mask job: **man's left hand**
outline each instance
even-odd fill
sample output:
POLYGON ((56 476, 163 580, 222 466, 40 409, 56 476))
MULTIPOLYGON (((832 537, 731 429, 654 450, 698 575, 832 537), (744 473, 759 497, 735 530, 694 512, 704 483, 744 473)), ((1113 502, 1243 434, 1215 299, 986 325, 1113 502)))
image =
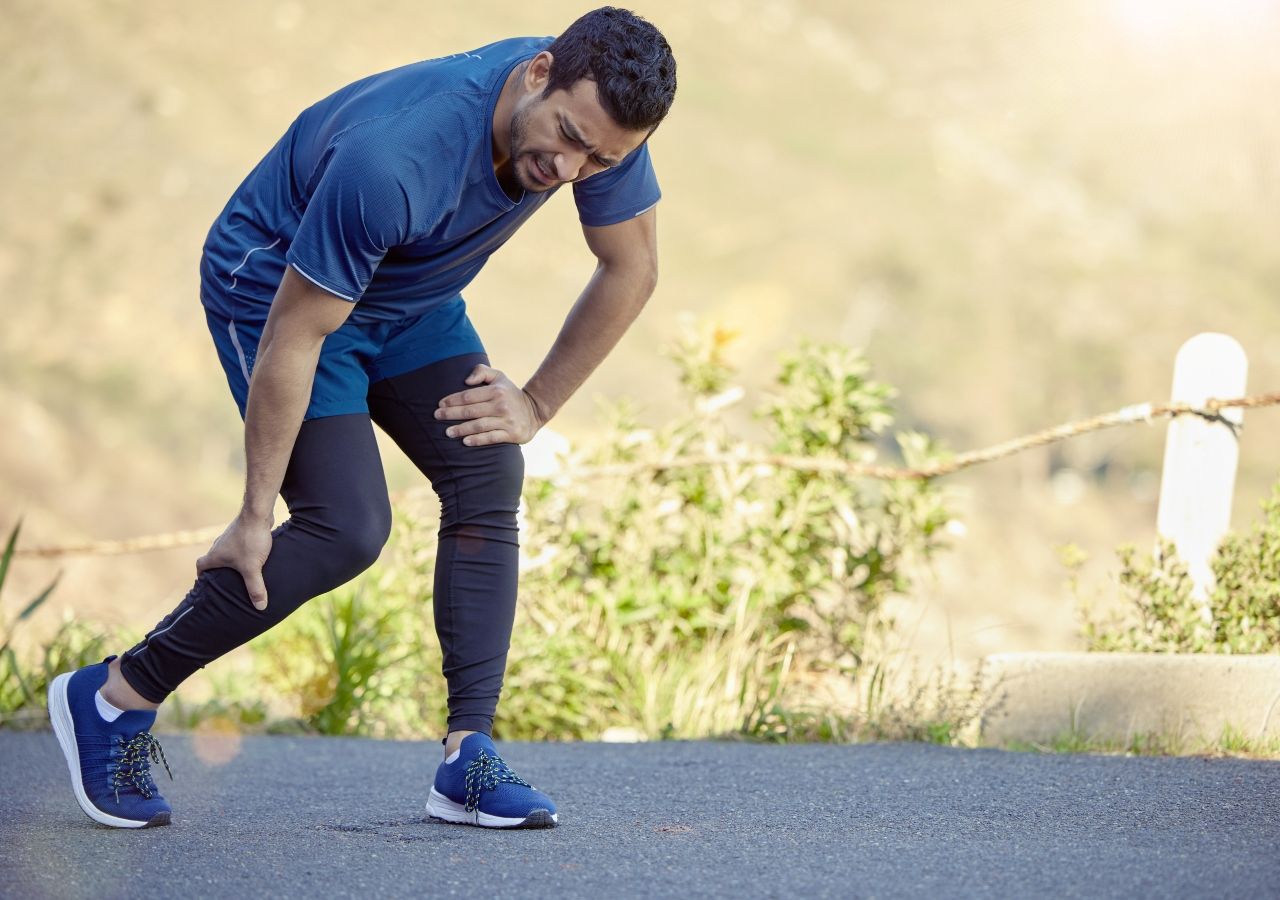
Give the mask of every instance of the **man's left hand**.
POLYGON ((544 423, 531 397, 517 386, 501 371, 483 364, 475 367, 465 380, 469 389, 443 397, 435 413, 436 420, 459 421, 457 425, 450 426, 445 433, 450 437, 459 438, 468 446, 481 446, 500 443, 527 443, 544 423))

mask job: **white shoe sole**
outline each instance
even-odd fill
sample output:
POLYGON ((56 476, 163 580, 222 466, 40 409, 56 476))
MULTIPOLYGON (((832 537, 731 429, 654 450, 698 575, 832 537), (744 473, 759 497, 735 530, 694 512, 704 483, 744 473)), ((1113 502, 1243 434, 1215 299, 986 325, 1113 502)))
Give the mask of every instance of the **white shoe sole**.
POLYGON ((65 673, 55 678, 48 688, 48 709, 53 728, 69 768, 74 794, 81 809, 94 821, 104 825, 120 828, 142 828, 154 824, 168 824, 167 816, 164 822, 153 820, 141 821, 121 818, 105 813, 93 805, 84 790, 73 721, 67 698, 67 689, 71 674, 65 673))
POLYGON ((432 787, 426 807, 428 815, 450 822, 493 828, 527 828, 550 827, 558 824, 558 813, 550 813, 544 809, 533 810, 526 817, 520 818, 500 817, 484 813, 478 810, 468 812, 462 804, 455 803, 439 793, 432 787))

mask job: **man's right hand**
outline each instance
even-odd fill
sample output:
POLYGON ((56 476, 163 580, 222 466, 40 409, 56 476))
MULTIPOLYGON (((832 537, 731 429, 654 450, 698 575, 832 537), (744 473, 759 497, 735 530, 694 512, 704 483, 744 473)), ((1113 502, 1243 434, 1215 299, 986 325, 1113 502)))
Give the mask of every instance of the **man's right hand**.
POLYGON ((241 575, 251 601, 257 610, 264 610, 268 604, 268 597, 262 571, 272 548, 271 521, 255 518, 251 519, 242 514, 233 521, 215 541, 208 552, 197 560, 196 566, 198 574, 216 568, 233 568, 241 575))

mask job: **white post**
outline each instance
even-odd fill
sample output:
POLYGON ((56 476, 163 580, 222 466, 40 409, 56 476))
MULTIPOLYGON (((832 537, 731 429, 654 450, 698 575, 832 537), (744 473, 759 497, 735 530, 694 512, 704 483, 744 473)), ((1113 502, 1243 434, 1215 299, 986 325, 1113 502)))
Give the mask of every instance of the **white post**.
MULTIPOLYGON (((1243 409, 1235 408, 1220 411, 1225 422, 1210 421, 1195 415, 1175 416, 1168 428, 1157 523, 1158 535, 1173 542, 1180 556, 1187 564, 1197 598, 1203 600, 1212 588, 1213 578, 1209 563, 1229 525, 1239 451, 1237 431, 1225 423, 1230 422, 1237 428, 1243 423, 1243 409)), ((1244 395, 1248 360, 1242 346, 1228 335, 1204 332, 1188 340, 1177 353, 1171 400, 1201 407, 1210 398, 1225 399, 1244 395)), ((1210 615, 1207 605, 1202 609, 1206 618, 1210 615)))

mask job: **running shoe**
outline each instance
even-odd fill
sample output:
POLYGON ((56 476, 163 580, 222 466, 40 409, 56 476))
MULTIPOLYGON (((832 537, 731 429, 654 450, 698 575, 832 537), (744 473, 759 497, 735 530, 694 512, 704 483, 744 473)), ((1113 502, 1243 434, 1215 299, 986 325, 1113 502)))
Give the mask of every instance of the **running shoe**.
POLYGON ((104 825, 122 828, 139 828, 170 824, 171 808, 160 794, 151 776, 150 765, 158 761, 169 771, 159 744, 149 730, 157 717, 155 711, 126 711, 112 722, 105 721, 96 709, 95 694, 107 680, 108 664, 113 657, 101 663, 57 676, 49 686, 48 707, 54 730, 70 770, 73 792, 82 810, 93 820, 104 825))
POLYGON ((499 756, 490 736, 475 732, 464 739, 459 750, 439 765, 427 805, 427 814, 446 821, 495 828, 542 828, 557 825, 558 817, 555 805, 548 797, 515 774, 499 756))

